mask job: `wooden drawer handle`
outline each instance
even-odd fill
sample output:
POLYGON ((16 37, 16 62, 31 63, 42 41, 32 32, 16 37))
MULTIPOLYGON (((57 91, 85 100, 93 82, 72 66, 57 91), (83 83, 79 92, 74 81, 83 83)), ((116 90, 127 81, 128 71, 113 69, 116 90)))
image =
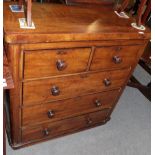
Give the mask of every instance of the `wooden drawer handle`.
POLYGON ((53 118, 55 114, 54 111, 50 110, 47 112, 48 118, 53 118))
POLYGON ((67 66, 66 62, 62 60, 57 60, 56 64, 57 68, 59 71, 63 71, 67 66))
POLYGON ((87 120, 87 124, 90 125, 93 123, 92 119, 88 117, 87 120))
POLYGON ((122 58, 118 56, 114 56, 113 58, 113 62, 116 64, 120 64, 122 62, 122 58))
POLYGON ((48 136, 49 134, 49 132, 47 128, 43 130, 43 132, 44 136, 48 136))
POLYGON ((102 106, 102 104, 100 100, 96 99, 95 102, 96 107, 98 107, 102 106))
POLYGON ((110 79, 106 79, 108 78, 104 79, 104 85, 107 87, 111 85, 111 83, 110 79))
POLYGON ((51 90, 52 95, 54 96, 58 96, 60 93, 59 87, 55 86, 53 86, 51 90))

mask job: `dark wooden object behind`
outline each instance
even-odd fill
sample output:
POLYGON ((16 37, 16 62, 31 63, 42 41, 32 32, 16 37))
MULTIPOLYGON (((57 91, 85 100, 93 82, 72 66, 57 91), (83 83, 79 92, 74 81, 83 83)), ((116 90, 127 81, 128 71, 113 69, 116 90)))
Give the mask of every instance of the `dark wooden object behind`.
POLYGON ((114 0, 64 0, 66 4, 70 5, 81 4, 92 4, 105 5, 113 5, 114 4, 114 0))
MULTIPOLYGON (((139 90, 147 99, 151 101, 151 81, 146 85, 141 84, 134 76, 132 76, 129 81, 128 84, 128 86, 133 87, 139 89, 139 90)), ((149 74, 151 75, 151 42, 149 42, 145 49, 143 54, 140 59, 138 64, 149 74)))
MULTIPOLYGON (((147 18, 151 10, 151 0, 142 0, 138 1, 138 0, 136 2, 137 15, 136 20, 137 27, 138 25, 139 27, 143 24, 145 24, 147 18), (147 6, 146 8, 144 7, 147 6)), ((127 8, 129 1, 130 0, 124 0, 121 6, 117 8, 118 13, 119 12, 123 11, 127 8)))
MULTIPOLYGON (((151 41, 149 41, 148 45, 147 45, 145 50, 139 61, 139 65, 151 75, 151 41)), ((151 82, 150 82, 146 85, 141 84, 134 76, 132 76, 129 81, 128 86, 129 86, 139 89, 142 93, 146 97, 151 101, 151 82)), ((141 15, 142 17, 142 21, 141 19, 142 24, 150 26, 151 20, 151 14, 150 16, 151 12, 151 0, 147 0, 145 4, 146 4, 146 9, 144 11, 143 15, 141 15)), ((141 5, 141 1, 137 0, 132 10, 134 16, 139 11, 138 6, 141 5)), ((136 16, 139 16, 139 12, 138 15, 136 16)), ((142 1, 143 3, 145 2, 143 1, 142 1)))
POLYGON ((119 18, 114 12, 113 7, 93 6, 88 6, 84 7, 59 5, 41 4, 34 3, 32 9, 32 16, 36 29, 32 30, 31 29, 25 30, 19 28, 18 18, 22 18, 24 13, 12 14, 9 8, 9 3, 4 3, 4 30, 5 46, 7 50, 7 56, 11 66, 15 87, 10 91, 11 147, 17 148, 53 138, 83 130, 92 127, 106 123, 110 118, 110 116, 132 73, 150 38, 150 31, 147 27, 143 35, 139 31, 131 27, 131 23, 135 20, 133 18, 127 19, 119 18), (107 98, 101 98, 100 94, 106 94, 107 98), (44 110, 36 110, 43 106, 44 110), (106 14, 101 14, 101 12, 109 12, 106 14), (113 94, 114 98, 108 97, 113 94), (34 112, 34 116, 29 114, 34 112), (63 105, 60 109, 61 102, 63 105), (36 120, 35 124, 31 123, 36 120))

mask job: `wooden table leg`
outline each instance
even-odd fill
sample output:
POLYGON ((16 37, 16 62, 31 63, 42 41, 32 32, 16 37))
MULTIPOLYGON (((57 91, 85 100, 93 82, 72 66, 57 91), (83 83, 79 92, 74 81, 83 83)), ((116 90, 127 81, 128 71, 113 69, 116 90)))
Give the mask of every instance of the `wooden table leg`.
POLYGON ((134 76, 132 76, 129 81, 128 84, 128 86, 135 88, 137 88, 147 99, 151 101, 151 82, 146 86, 141 84, 134 76))

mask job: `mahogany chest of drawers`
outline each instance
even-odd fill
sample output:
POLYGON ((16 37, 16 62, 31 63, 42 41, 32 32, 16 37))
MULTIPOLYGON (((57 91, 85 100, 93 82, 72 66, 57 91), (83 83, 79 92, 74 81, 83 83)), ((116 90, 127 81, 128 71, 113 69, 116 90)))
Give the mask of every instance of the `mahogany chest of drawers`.
POLYGON ((131 27, 132 18, 126 19, 121 19, 114 13, 112 8, 95 7, 91 8, 90 7, 66 6, 54 4, 49 5, 43 4, 33 4, 32 13, 32 18, 36 28, 34 29, 19 29, 18 18, 24 18, 24 13, 12 13, 9 8, 9 3, 4 3, 4 42, 8 59, 9 63, 10 61, 15 87, 9 91, 10 101, 8 104, 9 109, 10 129, 9 133, 11 138, 11 146, 15 148, 46 140, 72 133, 106 123, 110 118, 111 114, 141 55, 150 38, 150 30, 146 29, 143 33, 139 33, 139 31, 131 27))

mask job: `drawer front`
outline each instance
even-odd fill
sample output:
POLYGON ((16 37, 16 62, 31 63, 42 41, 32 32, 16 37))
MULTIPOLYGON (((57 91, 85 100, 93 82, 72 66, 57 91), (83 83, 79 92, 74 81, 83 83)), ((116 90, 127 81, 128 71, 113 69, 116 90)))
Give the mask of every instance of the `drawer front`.
POLYGON ((89 58, 90 52, 91 52, 91 48, 75 48, 71 49, 67 49, 49 50, 27 51, 25 52, 24 61, 24 78, 27 79, 32 78, 36 78, 52 76, 62 74, 74 73, 78 72, 82 72, 86 70, 89 58))
POLYGON ((35 141, 48 138, 52 138, 64 135, 70 133, 82 130, 83 129, 96 125, 103 122, 103 123, 105 122, 110 111, 110 109, 106 109, 103 111, 101 111, 84 115, 67 119, 63 120, 64 121, 59 121, 48 124, 44 124, 39 126, 36 126, 32 128, 29 127, 22 130, 22 142, 35 141))
POLYGON ((26 105, 32 105, 51 101, 55 101, 57 100, 71 98, 83 95, 97 92, 101 92, 105 90, 108 90, 120 87, 123 85, 130 72, 130 68, 128 69, 119 70, 115 71, 103 72, 84 74, 76 75, 63 77, 48 79, 41 80, 29 81, 23 83, 23 104, 26 105))
POLYGON ((96 48, 94 54, 92 62, 90 69, 91 70, 99 70, 106 69, 117 68, 121 68, 128 67, 132 65, 136 59, 141 46, 135 45, 137 46, 120 46, 104 47, 100 47, 96 48))
POLYGON ((100 110, 107 108, 112 108, 120 92, 120 89, 119 89, 111 91, 98 93, 96 94, 88 95, 71 99, 59 101, 41 105, 28 107, 22 109, 22 125, 25 126, 29 125, 33 125, 36 123, 38 123, 46 121, 51 121, 49 122, 56 121, 62 119, 79 115, 83 114, 100 110))

